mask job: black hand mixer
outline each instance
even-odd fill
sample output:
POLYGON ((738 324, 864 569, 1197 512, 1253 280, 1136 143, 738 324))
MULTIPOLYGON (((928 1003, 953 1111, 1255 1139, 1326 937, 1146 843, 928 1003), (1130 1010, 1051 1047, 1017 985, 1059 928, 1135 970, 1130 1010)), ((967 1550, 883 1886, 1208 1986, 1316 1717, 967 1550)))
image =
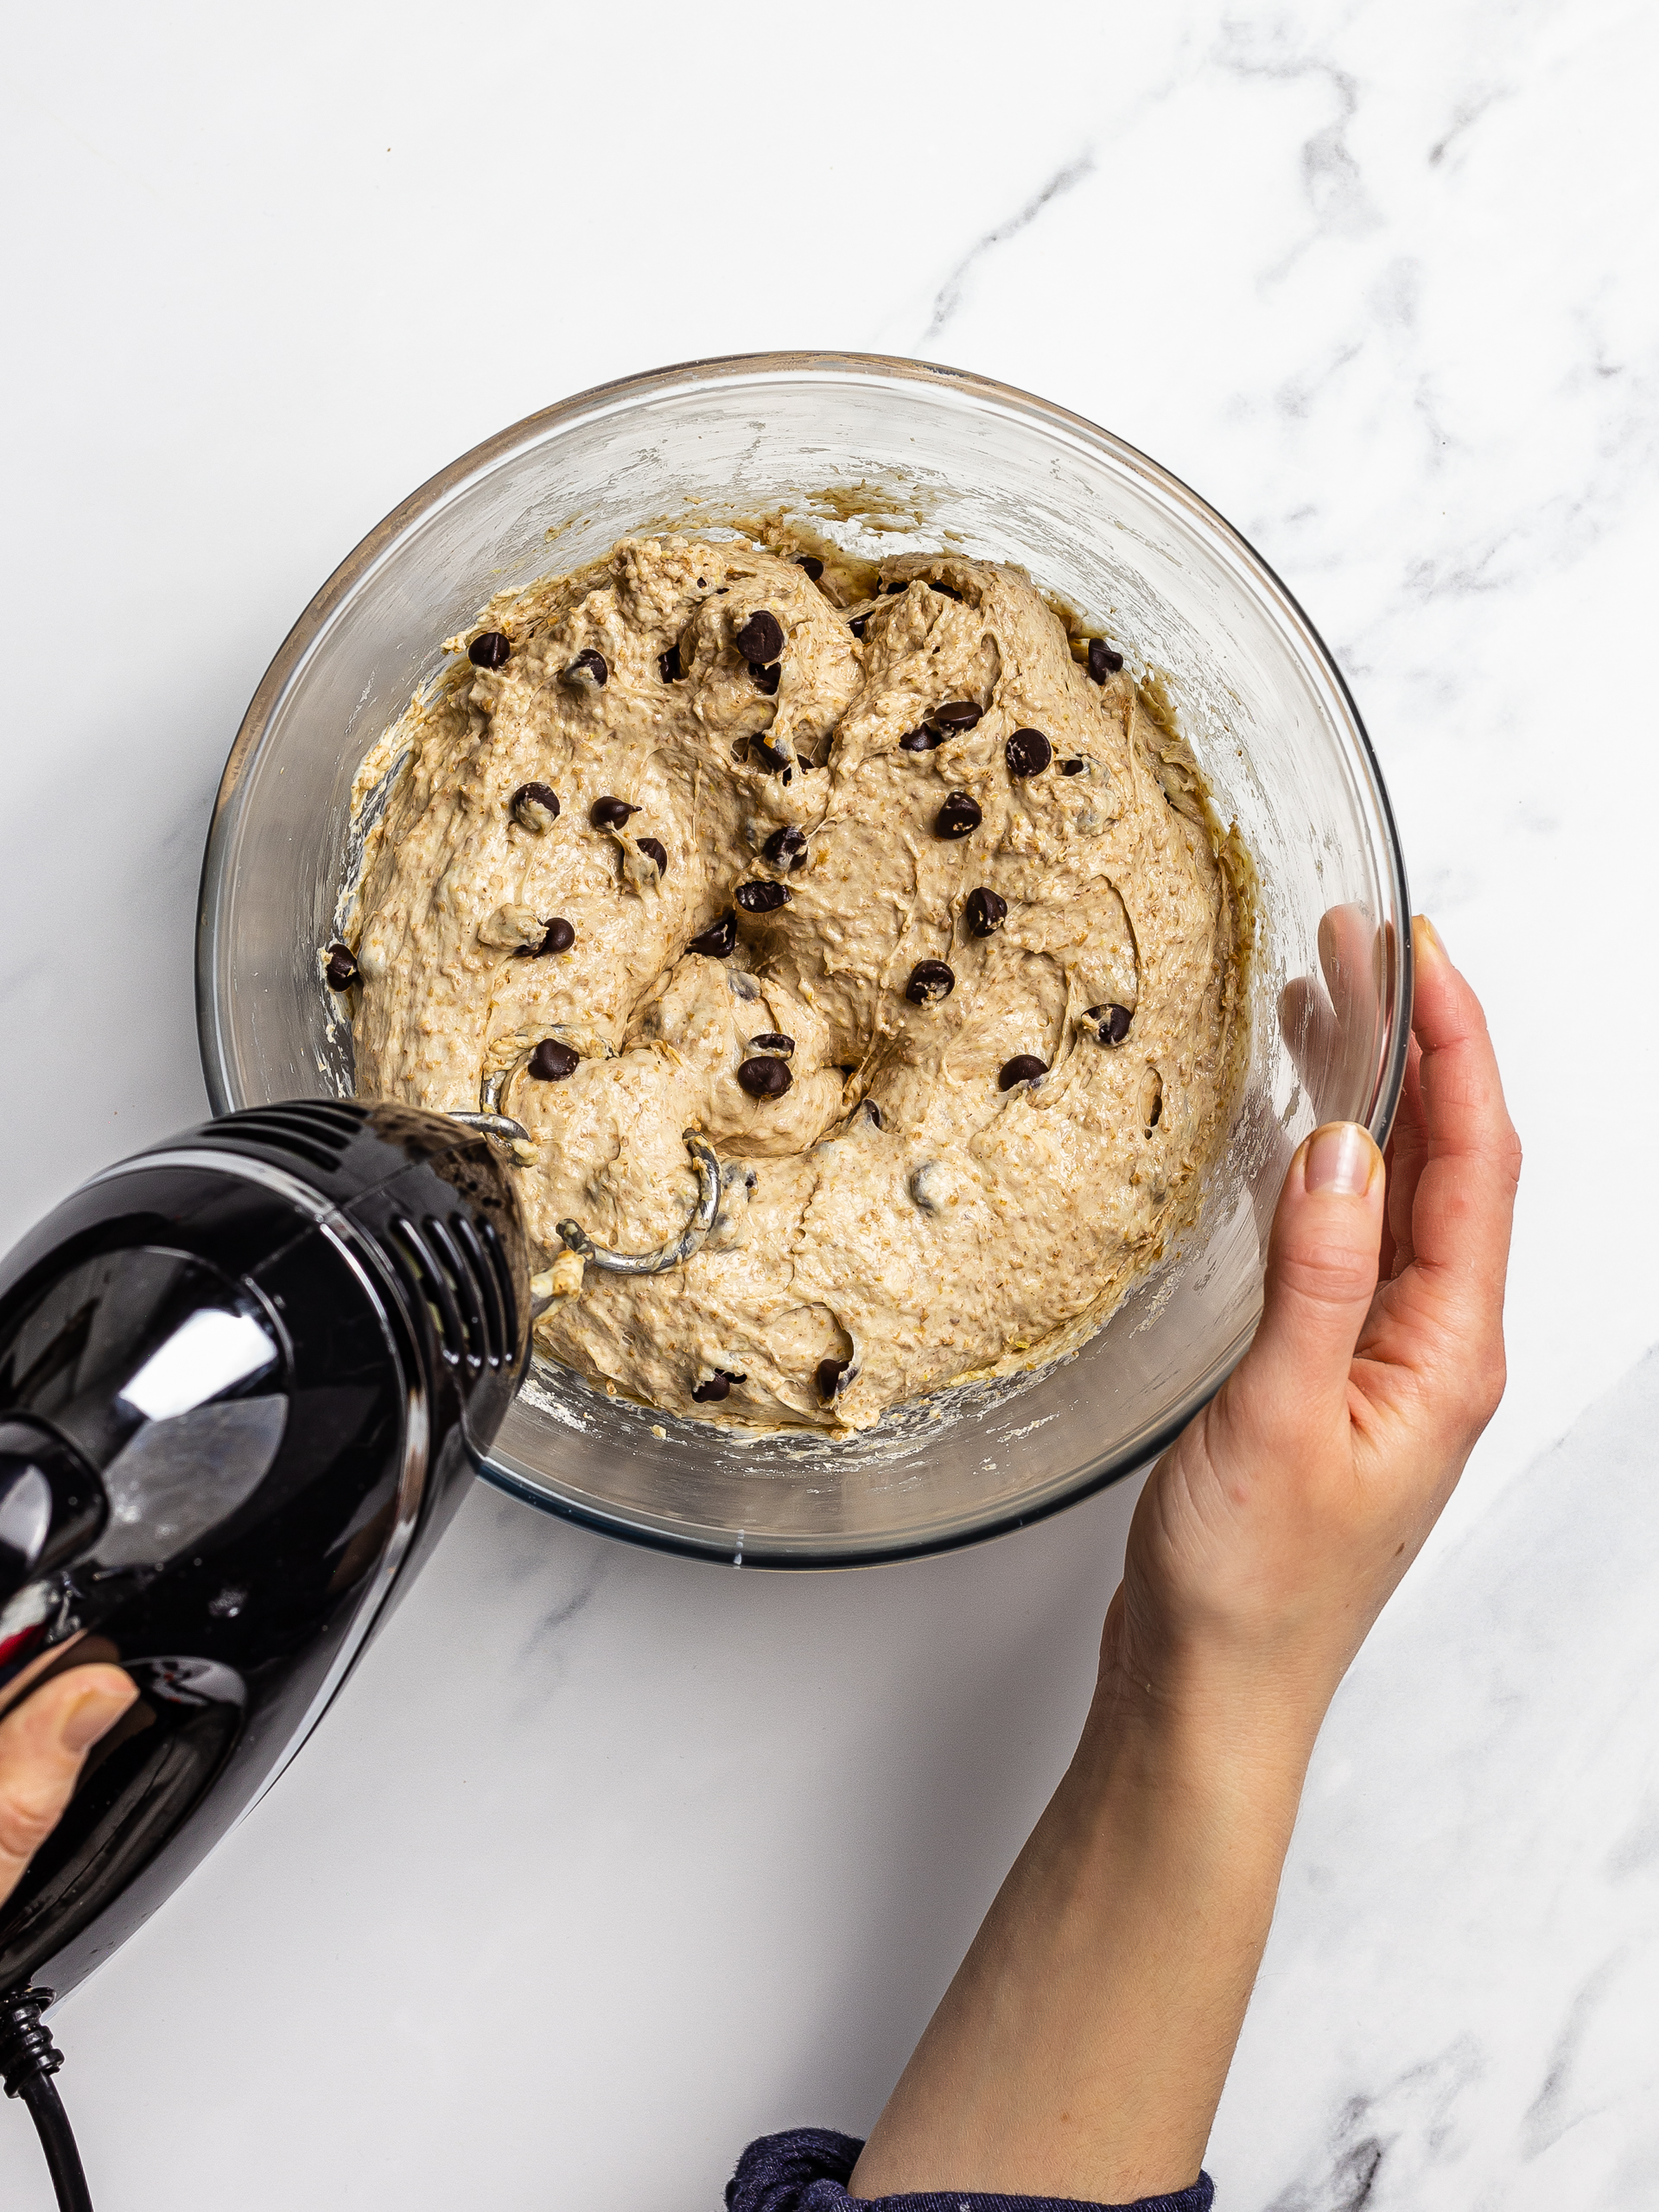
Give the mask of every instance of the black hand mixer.
POLYGON ((315 1725, 452 1515, 512 1399, 528 1357, 532 1298, 528 1249, 516 1198, 493 1145, 517 1128, 495 1116, 448 1117, 390 1103, 307 1101, 250 1109, 207 1123, 103 1172, 62 1203, 0 1263, 0 1709, 75 1664, 115 1662, 138 1684, 139 1698, 89 1756, 72 1804, 0 1912, 0 2077, 35 2116, 65 2212, 91 2212, 82 2168, 51 2077, 61 2062, 41 2015, 142 1923, 278 1776, 315 1725))

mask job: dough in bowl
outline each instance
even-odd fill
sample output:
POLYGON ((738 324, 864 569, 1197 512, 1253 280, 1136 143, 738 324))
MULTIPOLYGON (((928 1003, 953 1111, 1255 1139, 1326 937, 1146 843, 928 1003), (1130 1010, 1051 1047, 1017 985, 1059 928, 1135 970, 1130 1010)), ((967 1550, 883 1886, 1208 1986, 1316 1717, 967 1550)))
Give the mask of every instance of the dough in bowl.
POLYGON ((1020 569, 937 554, 861 568, 773 540, 625 539, 602 562, 497 599, 359 776, 361 795, 406 754, 368 839, 345 960, 359 1090, 445 1111, 495 1106, 529 1131, 515 1171, 530 1231, 556 1266, 537 1345, 601 1388, 678 1413, 758 1426, 868 1427, 889 1408, 964 1376, 1042 1364, 1096 1326, 1197 1206, 1201 1175, 1225 1135, 1239 1053, 1244 866, 1221 833, 1173 723, 1103 641, 1076 639, 1020 569), (713 1150, 721 1173, 715 1224, 682 1263, 656 1274, 620 1275, 569 1253, 562 1222, 615 1252, 642 1254, 683 1231, 700 1193, 690 1136, 713 1150))

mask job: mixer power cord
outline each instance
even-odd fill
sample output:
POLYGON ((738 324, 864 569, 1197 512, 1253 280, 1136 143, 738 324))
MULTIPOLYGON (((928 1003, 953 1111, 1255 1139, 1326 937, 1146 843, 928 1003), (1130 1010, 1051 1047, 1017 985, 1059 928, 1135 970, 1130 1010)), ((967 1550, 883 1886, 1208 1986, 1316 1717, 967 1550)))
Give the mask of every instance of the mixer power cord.
POLYGON ((0 1998, 0 2077, 8 2096, 24 2101, 39 2133, 56 2195, 59 2212, 94 2212, 73 2131, 52 2078, 64 2062, 41 2017, 54 1999, 52 1991, 37 1986, 23 1990, 15 1989, 0 1998))

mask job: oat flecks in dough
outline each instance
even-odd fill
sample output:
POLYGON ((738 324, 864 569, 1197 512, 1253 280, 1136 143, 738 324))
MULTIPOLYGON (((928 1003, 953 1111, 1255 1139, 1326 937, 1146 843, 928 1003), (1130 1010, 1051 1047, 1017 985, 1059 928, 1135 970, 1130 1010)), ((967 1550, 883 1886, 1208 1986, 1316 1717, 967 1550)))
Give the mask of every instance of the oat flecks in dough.
POLYGON ((493 603, 486 621, 512 642, 497 666, 463 663, 402 725, 410 759, 373 834, 359 899, 357 1063, 362 1090, 441 1109, 477 1109, 482 1079, 516 1065, 499 1105, 526 1124, 537 1157, 515 1171, 531 1232, 552 1255, 565 1217, 613 1248, 642 1252, 683 1229, 697 1192, 682 1132, 696 1127, 733 1170, 713 1235, 685 1267, 655 1278, 587 1274, 537 1325, 541 1347, 601 1386, 683 1414, 709 1373, 741 1378, 700 1418, 864 1427, 889 1407, 972 1371, 1027 1364, 1103 1318, 1187 1211, 1226 1119, 1237 1001, 1236 906, 1195 778, 1125 673, 1096 683, 1073 661, 1064 628, 1020 570, 935 555, 886 563, 873 599, 839 607, 797 562, 745 542, 623 541, 603 563, 493 603), (764 1034, 792 1039, 786 1089, 755 1097, 737 1073, 764 1034), (531 832, 513 818, 512 795, 531 781, 561 794, 559 815, 531 832), (550 1036, 581 1055, 566 1080, 535 1081, 521 1063, 550 1036), (1011 775, 1007 741, 1021 729, 1047 739, 1053 765, 1011 775), (922 962, 944 963, 956 979, 949 996, 913 1003, 906 984, 922 962), (558 956, 522 957, 537 922, 568 917, 575 945, 558 956), (734 912, 736 947, 726 960, 688 951, 690 939, 734 912), (934 823, 954 792, 981 810, 971 835, 944 838, 934 823), (1007 907, 991 934, 976 933, 966 908, 982 888, 1007 907), (739 883, 787 886, 773 911, 734 907, 739 883), (734 639, 772 639, 764 612, 783 633, 776 661, 752 664, 734 639), (610 795, 637 809, 615 828, 593 824, 593 803, 610 795), (1001 1071, 1027 1055, 1048 1072, 1001 1090, 1001 1071), (1122 1042, 1103 1045, 1102 1008, 1131 1014, 1122 1042), (583 653, 603 658, 605 685, 569 680, 583 653), (640 854, 648 836, 673 857, 666 874, 640 854))

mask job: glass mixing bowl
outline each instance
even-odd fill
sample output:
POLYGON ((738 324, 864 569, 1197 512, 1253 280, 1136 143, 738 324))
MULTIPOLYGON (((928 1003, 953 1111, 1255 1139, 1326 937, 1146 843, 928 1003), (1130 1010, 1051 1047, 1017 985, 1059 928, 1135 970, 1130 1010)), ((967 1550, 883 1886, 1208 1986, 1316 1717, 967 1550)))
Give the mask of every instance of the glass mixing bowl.
POLYGON ((783 505, 866 553, 939 548, 1015 562, 1126 650, 1135 672, 1161 671, 1224 822, 1236 821, 1260 876, 1249 985, 1250 1048, 1236 1116, 1195 1224, 1079 1352, 1036 1375, 944 1392, 845 1442, 796 1433, 746 1440, 707 1425, 599 1395, 565 1370, 538 1363, 503 1427, 486 1472, 519 1497, 612 1534, 744 1565, 812 1567, 890 1560, 987 1537, 1034 1519, 1147 1464, 1227 1376, 1259 1315, 1264 1238, 1286 1163, 1302 1135, 1325 1119, 1353 1118, 1385 1141, 1406 1064, 1411 990, 1407 881, 1384 787, 1352 700, 1329 654, 1294 598, 1242 537, 1181 483, 1114 436, 1039 398, 932 364, 848 355, 779 353, 674 366, 582 393, 500 433, 418 489, 348 556, 300 617, 251 701, 225 770, 206 851, 198 929, 198 1009, 203 1065, 214 1111, 351 1090, 350 1038, 318 974, 353 856, 348 799, 359 762, 493 592, 601 555, 622 534, 662 525, 697 528, 783 505))

